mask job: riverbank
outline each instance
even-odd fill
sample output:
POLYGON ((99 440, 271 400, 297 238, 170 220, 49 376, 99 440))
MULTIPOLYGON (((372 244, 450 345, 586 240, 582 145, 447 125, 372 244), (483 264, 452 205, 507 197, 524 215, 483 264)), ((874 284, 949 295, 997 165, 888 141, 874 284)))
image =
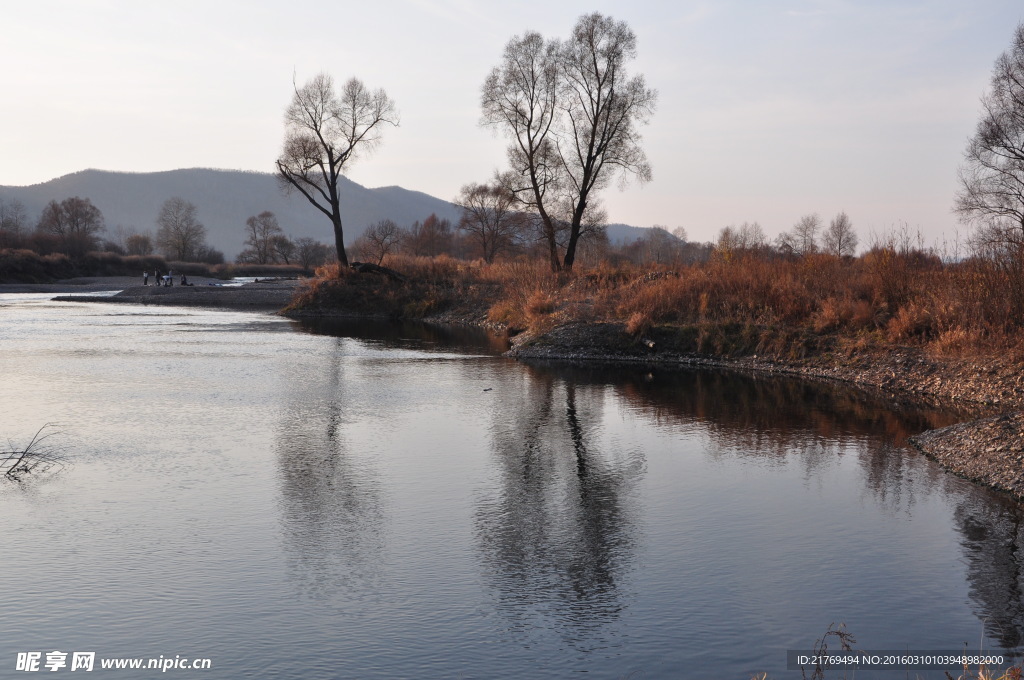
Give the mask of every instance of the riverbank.
POLYGON ((135 304, 278 311, 289 303, 299 283, 297 279, 272 279, 230 285, 221 280, 205 277, 190 277, 191 285, 183 286, 177 283, 173 286, 139 285, 139 277, 83 277, 46 284, 0 284, 0 293, 46 293, 54 295, 54 300, 70 302, 95 301, 135 304))

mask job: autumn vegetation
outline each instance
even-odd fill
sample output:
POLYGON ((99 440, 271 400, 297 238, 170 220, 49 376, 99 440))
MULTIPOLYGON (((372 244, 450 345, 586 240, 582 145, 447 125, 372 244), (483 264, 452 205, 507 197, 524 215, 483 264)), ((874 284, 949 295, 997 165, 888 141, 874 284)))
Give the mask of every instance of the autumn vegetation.
POLYGON ((544 258, 526 255, 490 262, 441 255, 430 257, 398 252, 386 254, 380 262, 408 277, 403 282, 376 275, 355 274, 335 266, 322 268, 297 299, 294 308, 316 312, 370 314, 409 318, 445 318, 506 328, 512 336, 524 331, 540 333, 563 324, 618 324, 639 345, 650 336, 678 351, 727 356, 757 356, 792 359, 829 351, 848 353, 884 351, 894 346, 916 346, 936 355, 955 356, 991 353, 1021 355, 1024 318, 1024 258, 976 254, 958 255, 921 247, 912 235, 903 230, 879 237, 859 256, 843 255, 818 248, 801 253, 763 242, 754 247, 735 247, 729 235, 714 244, 693 244, 676 239, 671 250, 652 248, 651 236, 627 247, 604 247, 570 273, 552 273, 544 258))

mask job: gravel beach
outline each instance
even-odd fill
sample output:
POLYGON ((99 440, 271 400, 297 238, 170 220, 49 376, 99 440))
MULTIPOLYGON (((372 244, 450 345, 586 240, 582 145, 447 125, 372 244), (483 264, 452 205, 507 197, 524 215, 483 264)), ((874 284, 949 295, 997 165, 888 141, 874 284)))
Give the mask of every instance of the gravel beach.
POLYGON ((240 284, 227 284, 223 281, 201 277, 190 278, 188 286, 175 285, 167 287, 153 285, 141 286, 141 279, 136 277, 85 277, 48 284, 0 284, 0 293, 50 293, 58 301, 80 302, 84 300, 114 303, 243 309, 254 309, 272 311, 280 310, 288 304, 299 281, 292 279, 270 279, 240 284), (113 295, 96 297, 97 293, 120 291, 113 295))

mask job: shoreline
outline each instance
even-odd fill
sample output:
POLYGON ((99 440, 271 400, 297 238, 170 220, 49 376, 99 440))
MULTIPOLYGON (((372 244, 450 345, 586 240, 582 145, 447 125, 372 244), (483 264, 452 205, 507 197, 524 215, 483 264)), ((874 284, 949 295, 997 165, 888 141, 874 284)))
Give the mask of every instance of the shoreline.
POLYGON ((52 294, 54 301, 69 302, 97 302, 254 310, 278 312, 289 303, 300 281, 291 279, 269 279, 265 281, 226 285, 220 280, 203 277, 192 277, 188 286, 177 284, 168 287, 140 284, 139 277, 83 277, 46 284, 0 284, 0 294, 39 293, 52 294), (114 295, 100 296, 94 294, 118 290, 114 295))
MULTIPOLYGON (((910 445, 955 475, 1011 495, 1015 500, 1024 501, 1024 370, 1002 357, 981 357, 968 360, 935 358, 914 347, 893 347, 890 351, 847 356, 825 353, 789 360, 752 356, 735 358, 674 351, 670 329, 652 329, 641 337, 628 336, 622 323, 573 323, 554 327, 544 332, 523 332, 511 338, 512 348, 505 355, 517 360, 654 365, 670 368, 709 367, 845 383, 898 402, 911 401, 933 405, 968 405, 993 415, 922 433, 910 439, 910 445)), ((0 293, 54 293, 56 301, 125 303, 272 311, 293 318, 380 318, 384 315, 344 309, 286 310, 301 282, 285 280, 225 286, 214 280, 196 278, 193 286, 141 286, 136 277, 83 278, 48 284, 0 284, 0 293), (67 294, 117 290, 121 292, 107 298, 67 294)), ((461 313, 444 312, 425 315, 420 322, 481 327, 492 332, 503 328, 487 321, 478 309, 461 313)))
POLYGON ((1011 496, 1016 502, 1024 499, 1024 374, 1009 362, 978 360, 939 360, 915 348, 903 347, 883 355, 836 357, 823 354, 796 361, 784 361, 754 357, 734 358, 696 355, 661 351, 657 342, 649 338, 632 339, 620 323, 555 327, 550 332, 513 339, 514 347, 507 355, 517 359, 646 364, 671 367, 702 366, 846 383, 897 402, 912 401, 935 405, 971 405, 993 414, 922 433, 910 438, 908 444, 952 474, 1011 496))

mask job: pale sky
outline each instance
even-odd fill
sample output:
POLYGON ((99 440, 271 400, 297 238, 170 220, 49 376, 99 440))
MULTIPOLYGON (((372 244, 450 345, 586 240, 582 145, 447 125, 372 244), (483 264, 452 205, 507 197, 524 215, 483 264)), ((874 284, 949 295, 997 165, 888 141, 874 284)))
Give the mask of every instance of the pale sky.
POLYGON ((804 213, 819 212, 826 220, 846 210, 863 241, 901 222, 924 233, 930 244, 964 231, 950 211, 963 149, 975 126, 994 61, 1008 46, 1024 11, 1021 0, 840 0, 575 2, 523 0, 498 3, 467 0, 293 1, 147 0, 0 0, 0 59, 3 83, 0 105, 0 185, 29 185, 87 168, 123 171, 154 171, 193 167, 272 171, 283 137, 283 112, 291 97, 293 72, 301 82, 324 70, 340 83, 353 76, 390 93, 401 114, 401 128, 386 130, 383 147, 348 170, 352 180, 369 187, 398 185, 449 200, 468 182, 485 180, 504 163, 505 141, 479 125, 479 89, 509 38, 529 30, 565 38, 579 15, 595 10, 628 22, 637 35, 639 56, 631 67, 659 91, 659 106, 643 137, 655 180, 620 191, 614 184, 602 195, 611 222, 686 228, 692 240, 710 240, 722 226, 758 220, 770 237, 791 227, 804 213))

